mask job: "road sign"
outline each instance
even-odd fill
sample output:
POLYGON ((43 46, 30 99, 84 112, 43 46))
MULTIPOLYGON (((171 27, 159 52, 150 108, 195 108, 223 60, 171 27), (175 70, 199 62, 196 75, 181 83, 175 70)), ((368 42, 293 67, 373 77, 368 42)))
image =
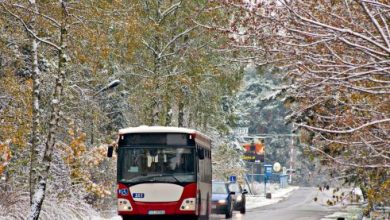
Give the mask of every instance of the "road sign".
POLYGON ((265 164, 264 166, 265 170, 265 175, 268 179, 272 174, 272 168, 273 166, 269 164, 265 164))
POLYGON ((265 148, 263 143, 259 142, 254 142, 252 143, 247 143, 243 144, 244 151, 243 160, 247 161, 248 162, 255 162, 259 163, 260 162, 264 162, 264 156, 265 148))
POLYGON ((239 128, 235 128, 234 131, 235 134, 241 136, 246 136, 248 135, 249 127, 237 127, 239 128))
POLYGON ((273 166, 274 173, 275 171, 277 173, 281 171, 281 164, 277 162, 275 162, 273 166))
POLYGON ((272 174, 273 165, 269 164, 265 164, 264 167, 264 173, 265 171, 264 175, 265 173, 264 178, 264 191, 267 198, 266 184, 267 182, 270 178, 272 174))
POLYGON ((235 183, 237 179, 236 176, 230 176, 229 179, 229 181, 235 183))

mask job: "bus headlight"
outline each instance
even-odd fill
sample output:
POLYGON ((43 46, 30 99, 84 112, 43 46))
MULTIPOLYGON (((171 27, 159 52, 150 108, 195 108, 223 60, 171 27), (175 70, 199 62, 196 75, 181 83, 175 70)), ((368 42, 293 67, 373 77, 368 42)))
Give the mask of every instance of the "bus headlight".
POLYGON ((218 204, 225 204, 226 202, 226 200, 224 199, 220 200, 218 200, 218 204))
POLYGON ((180 210, 183 211, 195 211, 196 207, 196 202, 195 198, 186 198, 188 199, 184 199, 180 207, 180 210))
POLYGON ((129 200, 121 198, 119 198, 118 201, 118 211, 131 211, 133 210, 130 202, 129 201, 129 200))

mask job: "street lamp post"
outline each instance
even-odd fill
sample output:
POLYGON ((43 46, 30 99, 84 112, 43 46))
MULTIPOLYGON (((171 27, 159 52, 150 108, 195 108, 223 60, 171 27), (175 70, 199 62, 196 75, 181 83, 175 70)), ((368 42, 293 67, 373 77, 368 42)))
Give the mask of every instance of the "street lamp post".
POLYGON ((110 89, 112 89, 120 84, 120 80, 116 79, 117 80, 114 80, 109 83, 102 88, 93 95, 93 97, 94 97, 99 94, 110 89))
MULTIPOLYGON (((105 85, 105 86, 95 93, 93 94, 92 98, 94 98, 98 95, 110 89, 112 89, 116 87, 120 84, 120 80, 119 79, 115 79, 117 80, 114 80, 105 85)), ((91 146, 94 142, 94 119, 92 116, 91 125, 91 146)))

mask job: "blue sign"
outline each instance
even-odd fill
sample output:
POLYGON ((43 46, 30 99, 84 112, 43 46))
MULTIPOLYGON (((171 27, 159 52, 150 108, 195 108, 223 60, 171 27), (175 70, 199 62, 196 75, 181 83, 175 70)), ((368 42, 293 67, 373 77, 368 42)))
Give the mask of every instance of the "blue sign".
POLYGON ((118 194, 119 194, 123 196, 127 196, 128 194, 128 189, 118 189, 118 194))
POLYGON ((272 174, 272 165, 267 164, 265 165, 264 166, 265 171, 265 175, 268 179, 272 174))
POLYGON ((132 194, 133 198, 144 198, 144 193, 134 193, 132 194))
POLYGON ((230 176, 229 178, 230 182, 231 182, 235 183, 237 180, 236 176, 230 176))

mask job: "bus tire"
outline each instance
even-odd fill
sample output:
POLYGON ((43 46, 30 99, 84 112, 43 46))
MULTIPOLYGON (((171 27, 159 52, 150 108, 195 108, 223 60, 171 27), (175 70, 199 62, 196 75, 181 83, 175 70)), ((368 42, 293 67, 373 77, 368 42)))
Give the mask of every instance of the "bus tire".
POLYGON ((202 204, 201 195, 199 192, 198 197, 198 214, 197 212, 198 216, 197 215, 198 219, 201 219, 202 208, 202 204))
POLYGON ((206 202, 207 205, 206 208, 206 214, 204 218, 204 220, 209 220, 210 210, 210 200, 209 202, 210 199, 208 194, 206 202))

